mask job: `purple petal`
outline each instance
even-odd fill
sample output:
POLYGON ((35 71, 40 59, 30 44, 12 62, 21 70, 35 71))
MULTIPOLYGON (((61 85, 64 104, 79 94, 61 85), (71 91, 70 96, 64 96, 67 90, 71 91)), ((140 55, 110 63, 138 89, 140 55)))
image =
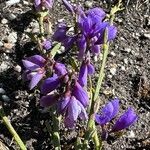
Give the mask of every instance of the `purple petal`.
POLYGON ((27 60, 32 62, 33 63, 34 63, 40 66, 40 67, 44 67, 46 61, 42 56, 38 55, 33 55, 35 56, 28 57, 27 60))
POLYGON ((81 108, 81 113, 79 115, 80 119, 85 120, 89 119, 88 118, 88 116, 85 109, 81 103, 79 102, 81 101, 77 101, 78 104, 81 108))
POLYGON ((70 100, 70 96, 66 96, 62 98, 58 103, 58 109, 59 113, 64 113, 66 110, 70 100))
POLYGON ((22 60, 24 67, 28 70, 32 71, 36 70, 40 68, 40 66, 31 62, 27 60, 22 60))
POLYGON ((42 44, 44 49, 48 50, 52 48, 52 42, 49 40, 45 40, 42 44))
POLYGON ((95 70, 94 66, 93 65, 89 63, 87 66, 88 74, 94 74, 95 70))
POLYGON ((58 87, 60 83, 60 80, 56 75, 52 77, 46 79, 41 86, 41 93, 45 95, 49 93, 58 87))
POLYGON ((78 117, 81 112, 81 108, 78 104, 78 102, 74 96, 72 96, 68 105, 67 112, 65 119, 65 126, 71 128, 73 128, 75 124, 75 122, 76 122, 78 117))
POLYGON ((116 116, 119 110, 119 100, 117 99, 115 99, 111 101, 106 105, 105 106, 102 110, 102 114, 100 115, 96 114, 95 119, 98 124, 103 125, 104 125, 111 120, 116 116))
POLYGON ((62 42, 66 37, 66 33, 69 28, 63 23, 60 23, 57 28, 57 29, 54 34, 53 37, 54 40, 60 42, 62 42))
POLYGON ((66 0, 62 0, 63 3, 66 8, 69 12, 74 13, 74 10, 72 5, 66 0))
POLYGON ((89 103, 89 100, 87 92, 84 90, 78 82, 76 82, 73 89, 73 93, 72 91, 73 95, 77 98, 76 99, 80 101, 85 108, 89 103))
POLYGON ((104 19, 106 15, 104 11, 100 8, 94 8, 89 10, 85 13, 92 18, 95 23, 100 22, 104 19))
POLYGON ((100 52, 100 45, 94 45, 91 47, 91 51, 95 54, 99 54, 100 52))
POLYGON ((87 46, 87 44, 86 39, 84 35, 82 35, 78 38, 77 43, 79 50, 78 59, 82 60, 86 50, 87 46))
MULTIPOLYGON (((113 40, 116 36, 117 32, 117 28, 114 26, 107 26, 108 34, 108 41, 113 40)), ((98 39, 96 43, 97 44, 103 44, 104 42, 104 31, 106 30, 103 30, 102 32, 101 30, 101 34, 98 39)), ((105 27, 105 29, 106 29, 106 28, 105 27)))
POLYGON ((62 41, 63 45, 64 46, 66 50, 70 49, 73 45, 76 39, 76 37, 65 36, 67 37, 62 41))
POLYGON ((48 9, 52 8, 53 4, 53 0, 45 0, 44 5, 47 9, 48 9))
POLYGON ((131 125, 136 121, 138 117, 132 108, 129 108, 116 122, 112 130, 112 132, 116 132, 129 127, 131 125))
POLYGON ((55 73, 59 76, 64 75, 68 72, 67 71, 65 65, 61 63, 56 63, 54 66, 55 73))
POLYGON ((41 0, 34 0, 34 4, 35 8, 39 7, 40 3, 41 5, 41 0))
POLYGON ((117 32, 117 28, 114 26, 109 26, 108 29, 108 41, 113 40, 116 36, 117 32))
POLYGON ((58 96, 53 94, 51 95, 43 96, 40 100, 40 106, 45 107, 51 106, 57 102, 57 100, 58 96))
POLYGON ((80 68, 78 82, 79 82, 81 86, 83 86, 87 85, 87 75, 88 71, 87 68, 87 64, 83 63, 82 64, 80 68))
POLYGON ((29 85, 30 90, 34 88, 39 82, 43 77, 45 75, 45 71, 44 73, 36 73, 32 78, 29 85))

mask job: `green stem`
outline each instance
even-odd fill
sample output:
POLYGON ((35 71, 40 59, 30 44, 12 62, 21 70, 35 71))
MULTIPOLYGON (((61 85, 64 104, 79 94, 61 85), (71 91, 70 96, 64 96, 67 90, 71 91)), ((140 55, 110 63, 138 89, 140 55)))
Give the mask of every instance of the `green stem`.
POLYGON ((9 131, 12 135, 15 140, 19 146, 21 150, 27 150, 27 149, 23 142, 15 130, 6 116, 2 107, 0 110, 0 117, 2 118, 3 122, 9 131))
POLYGON ((60 125, 61 117, 58 117, 56 113, 56 111, 55 113, 53 109, 52 119, 53 123, 52 137, 53 139, 54 149, 57 150, 61 150, 60 140, 59 129, 60 125))

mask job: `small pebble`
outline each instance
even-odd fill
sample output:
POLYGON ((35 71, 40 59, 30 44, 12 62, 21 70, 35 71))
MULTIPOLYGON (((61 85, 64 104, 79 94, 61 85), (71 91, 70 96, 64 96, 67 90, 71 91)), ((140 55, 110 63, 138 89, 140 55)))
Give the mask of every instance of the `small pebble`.
POLYGON ((8 20, 4 18, 1 20, 2 25, 3 24, 7 24, 8 22, 8 20))
POLYGON ((6 71, 8 68, 8 64, 7 66, 6 62, 2 62, 0 66, 0 72, 6 71))
POLYGON ((90 8, 92 8, 93 4, 93 2, 91 1, 86 1, 85 3, 85 7, 90 8))
POLYGON ((4 46, 3 45, 3 44, 0 40, 0 47, 4 46))
POLYGON ((125 64, 128 64, 128 59, 127 58, 123 58, 125 59, 123 60, 125 64))
POLYGON ((10 98, 6 95, 2 95, 2 100, 5 102, 9 102, 10 100, 10 98))
POLYGON ((135 138, 135 133, 131 130, 129 133, 128 138, 135 138))
POLYGON ((144 36, 145 37, 149 39, 150 39, 150 33, 145 33, 144 36))
POLYGON ((115 52, 113 50, 112 52, 111 50, 110 55, 114 57, 115 56, 116 56, 115 52))
POLYGON ((9 20, 13 20, 17 18, 16 17, 14 14, 10 13, 8 17, 9 20))
POLYGON ((129 48, 125 48, 124 51, 129 53, 130 51, 131 53, 131 49, 129 48))
POLYGON ((126 71, 125 66, 121 66, 121 70, 123 71, 126 71))
POLYGON ((116 68, 111 68, 110 71, 111 74, 114 75, 116 74, 116 68))
POLYGON ((0 94, 5 94, 5 90, 2 88, 0 88, 0 94))
POLYGON ((17 65, 14 67, 14 69, 15 71, 20 72, 21 72, 21 66, 17 65))

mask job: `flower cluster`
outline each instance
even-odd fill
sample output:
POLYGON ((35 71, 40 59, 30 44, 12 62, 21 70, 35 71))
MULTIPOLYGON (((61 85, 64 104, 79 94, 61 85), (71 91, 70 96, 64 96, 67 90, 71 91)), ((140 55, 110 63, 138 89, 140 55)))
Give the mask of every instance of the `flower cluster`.
POLYGON ((108 134, 112 132, 117 132, 129 127, 131 125, 136 121, 138 117, 137 116, 132 108, 127 108, 129 109, 120 116, 120 117, 113 126, 110 130, 109 132, 107 128, 107 123, 108 123, 114 118, 115 118, 119 111, 119 101, 117 98, 111 101, 106 105, 103 108, 101 112, 101 114, 96 114, 95 116, 95 120, 102 128, 102 137, 103 139, 107 139, 108 134))
POLYGON ((45 8, 48 9, 52 8, 53 4, 53 0, 34 0, 34 5, 35 9, 39 11, 39 9, 40 11, 43 6, 45 8))

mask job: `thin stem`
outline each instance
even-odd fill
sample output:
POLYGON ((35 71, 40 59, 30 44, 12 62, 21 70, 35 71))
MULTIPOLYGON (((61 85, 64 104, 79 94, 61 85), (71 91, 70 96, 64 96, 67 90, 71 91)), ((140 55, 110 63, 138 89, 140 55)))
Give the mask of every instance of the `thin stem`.
POLYGON ((6 116, 4 112, 3 108, 0 108, 0 116, 2 119, 4 124, 12 135, 15 140, 19 146, 21 150, 27 150, 27 149, 23 142, 15 130, 6 116))
POLYGON ((55 150, 61 150, 60 140, 59 129, 60 125, 61 117, 58 117, 56 111, 55 113, 53 109, 52 119, 53 123, 53 127, 52 134, 53 142, 55 150))

